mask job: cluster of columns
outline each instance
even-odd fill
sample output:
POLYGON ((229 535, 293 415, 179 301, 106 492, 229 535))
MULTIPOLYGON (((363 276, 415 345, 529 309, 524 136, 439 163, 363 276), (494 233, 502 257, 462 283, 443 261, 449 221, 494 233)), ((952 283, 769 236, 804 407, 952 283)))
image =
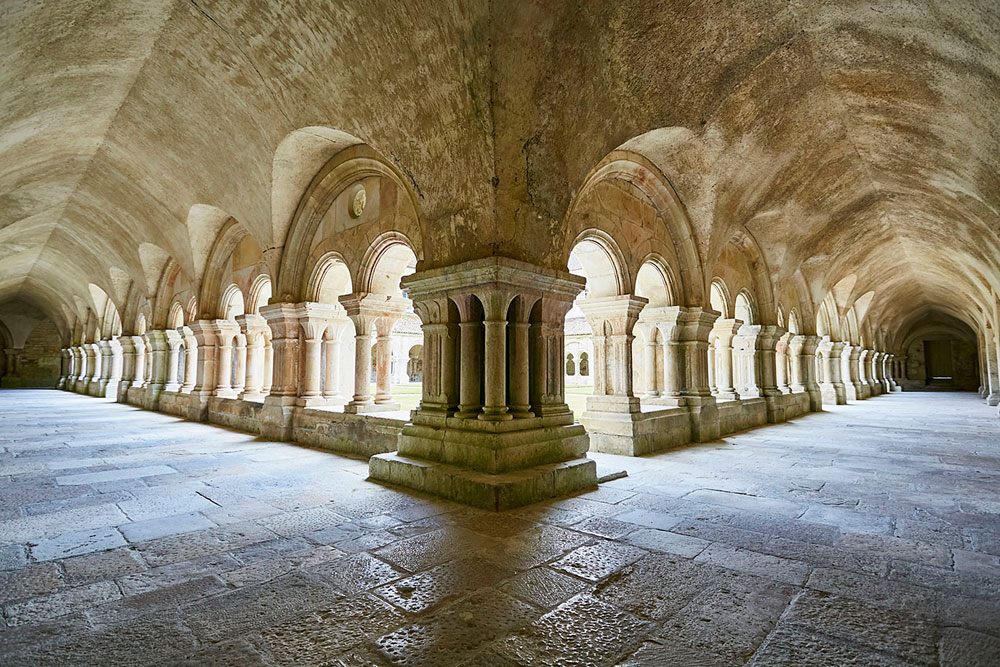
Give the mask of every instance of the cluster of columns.
POLYGON ((849 343, 831 340, 828 335, 820 341, 818 361, 821 365, 820 371, 821 379, 820 385, 823 400, 831 404, 846 404, 848 400, 860 400, 884 393, 901 391, 901 387, 896 380, 898 366, 895 354, 863 348, 849 343))
POLYGON ((982 380, 980 391, 980 396, 986 400, 989 407, 1000 405, 1000 354, 1000 337, 989 323, 985 329, 985 335, 981 336, 979 341, 980 361, 982 380))

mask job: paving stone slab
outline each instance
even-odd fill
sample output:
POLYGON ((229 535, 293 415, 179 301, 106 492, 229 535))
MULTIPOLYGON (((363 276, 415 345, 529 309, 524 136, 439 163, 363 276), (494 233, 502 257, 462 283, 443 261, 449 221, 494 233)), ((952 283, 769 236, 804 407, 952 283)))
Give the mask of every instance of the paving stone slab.
POLYGON ((723 544, 711 544, 695 558, 696 562, 710 563, 724 568, 746 572, 791 584, 802 585, 808 576, 812 568, 809 564, 747 550, 734 548, 723 544))
POLYGON ((199 513, 186 513, 123 524, 117 528, 129 542, 134 544, 164 537, 213 528, 217 525, 199 513))
POLYGON ((623 568, 646 556, 648 552, 637 548, 605 541, 579 547, 551 565, 553 568, 589 581, 596 582, 618 572, 623 568))
POLYGON ((502 655, 521 664, 541 665, 586 664, 612 664, 632 654, 652 628, 651 624, 587 594, 581 594, 572 598, 530 625, 503 640, 499 647, 502 655))
POLYGON ((53 593, 32 598, 28 600, 3 605, 4 614, 9 625, 33 624, 84 610, 89 607, 122 597, 121 592, 113 582, 103 581, 84 586, 66 589, 53 593))
POLYGON ((38 562, 49 561, 117 548, 126 545, 125 540, 119 531, 113 526, 105 526, 96 529, 69 532, 49 538, 40 539, 30 547, 31 560, 38 562))

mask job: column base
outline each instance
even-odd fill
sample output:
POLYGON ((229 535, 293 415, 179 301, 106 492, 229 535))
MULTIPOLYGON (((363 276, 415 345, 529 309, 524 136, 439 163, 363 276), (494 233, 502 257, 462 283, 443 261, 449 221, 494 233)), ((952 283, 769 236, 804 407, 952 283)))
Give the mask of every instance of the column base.
POLYGON ((895 393, 901 393, 903 390, 901 385, 897 384, 892 387, 892 392, 895 393))
POLYGON ((216 397, 220 398, 235 399, 238 397, 238 392, 235 390, 230 388, 228 389, 216 389, 213 394, 216 397))
POLYGON ((260 435, 264 438, 283 441, 288 441, 292 440, 294 420, 296 397, 292 396, 269 396, 265 400, 260 412, 260 435))
POLYGON ((766 418, 768 424, 780 423, 786 421, 784 395, 775 388, 772 393, 765 394, 764 398, 766 409, 766 418))
POLYGON ((987 402, 988 406, 992 407, 1000 405, 1000 393, 991 393, 987 398, 987 402))
POLYGON ((637 456, 662 451, 691 442, 691 428, 689 412, 682 407, 667 408, 649 412, 607 412, 587 410, 580 416, 580 420, 590 436, 590 451, 629 456, 637 456))
POLYGON ((399 403, 356 403, 352 401, 344 406, 344 412, 354 414, 362 414, 397 411, 401 409, 399 403))
POLYGON ((720 437, 720 430, 718 410, 715 397, 707 396, 686 396, 685 401, 689 416, 689 422, 691 430, 691 442, 705 442, 716 440, 720 437))
POLYGON ((369 463, 369 479, 416 490, 482 509, 502 511, 597 487, 596 462, 585 458, 579 458, 556 463, 550 463, 498 474, 490 474, 448 464, 407 457, 394 452, 373 456, 369 463))

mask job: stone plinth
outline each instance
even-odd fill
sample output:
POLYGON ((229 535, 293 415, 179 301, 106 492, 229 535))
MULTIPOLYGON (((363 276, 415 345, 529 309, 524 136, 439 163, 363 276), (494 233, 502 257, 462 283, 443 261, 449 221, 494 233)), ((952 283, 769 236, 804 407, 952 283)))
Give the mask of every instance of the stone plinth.
POLYGON ((422 402, 398 438, 398 452, 374 456, 370 461, 370 478, 429 493, 481 508, 503 510, 596 486, 596 464, 585 457, 590 440, 583 426, 576 424, 563 396, 563 324, 566 313, 584 284, 583 278, 501 257, 493 257, 409 275, 402 282, 423 324, 426 351, 422 402))

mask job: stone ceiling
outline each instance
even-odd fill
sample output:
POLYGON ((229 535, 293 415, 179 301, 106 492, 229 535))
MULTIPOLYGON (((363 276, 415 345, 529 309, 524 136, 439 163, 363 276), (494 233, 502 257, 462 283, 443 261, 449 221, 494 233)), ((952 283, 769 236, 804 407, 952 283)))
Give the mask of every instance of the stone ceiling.
POLYGON ((339 2, 116 1, 14 2, 0 4, 0 115, 0 299, 35 302, 64 326, 87 310, 93 282, 123 304, 131 284, 147 296, 165 257, 171 256, 192 276, 200 275, 213 230, 188 216, 193 205, 212 205, 239 219, 266 249, 281 246, 272 217, 271 185, 275 148, 295 129, 317 126, 341 129, 373 145, 410 178, 427 228, 438 229, 436 255, 457 261, 497 251, 529 260, 563 219, 570 200, 594 165, 617 146, 659 128, 681 128, 670 145, 648 145, 689 211, 703 265, 708 267, 737 228, 749 229, 763 250, 774 283, 802 279, 816 303, 839 281, 854 275, 847 303, 874 289, 870 314, 887 327, 919 310, 938 309, 972 323, 991 318, 1000 281, 1000 6, 993 2, 765 2, 619 0, 615 2, 442 0, 403 3, 339 2))

